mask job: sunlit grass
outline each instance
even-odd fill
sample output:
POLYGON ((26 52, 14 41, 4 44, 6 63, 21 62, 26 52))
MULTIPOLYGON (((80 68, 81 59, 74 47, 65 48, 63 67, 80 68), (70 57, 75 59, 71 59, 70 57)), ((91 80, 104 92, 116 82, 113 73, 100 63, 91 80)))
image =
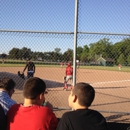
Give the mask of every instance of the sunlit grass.
MULTIPOLYGON (((114 66, 110 67, 106 66, 80 66, 81 69, 89 69, 102 70, 106 70, 115 71, 119 71, 118 66, 114 66)), ((130 72, 130 67, 124 66, 123 65, 121 72, 130 72)))
MULTIPOLYGON (((110 67, 106 66, 80 66, 79 69, 88 69, 103 70, 116 71, 120 71, 118 69, 118 66, 114 66, 110 67)), ((24 64, 0 64, 0 67, 23 67, 26 65, 24 64)), ((51 67, 60 68, 60 65, 42 65, 38 64, 40 65, 36 64, 36 67, 51 67)), ((128 66, 123 66, 121 71, 119 72, 130 72, 130 67, 129 66, 127 67, 128 66)), ((66 66, 63 66, 64 69, 66 66)))
MULTIPOLYGON (((26 60, 10 60, 8 59, 3 65, 1 62, 0 67, 24 67, 26 64, 26 60)), ((102 70, 115 71, 119 71, 118 66, 79 66, 80 69, 89 69, 102 70)), ((52 63, 48 63, 37 61, 35 62, 34 62, 37 68, 38 67, 47 67, 60 68, 60 64, 58 63, 54 65, 53 63, 51 64, 52 63)), ((123 66, 121 71, 119 72, 130 72, 130 67, 128 66, 123 66)), ((64 69, 66 66, 63 66, 64 69)))

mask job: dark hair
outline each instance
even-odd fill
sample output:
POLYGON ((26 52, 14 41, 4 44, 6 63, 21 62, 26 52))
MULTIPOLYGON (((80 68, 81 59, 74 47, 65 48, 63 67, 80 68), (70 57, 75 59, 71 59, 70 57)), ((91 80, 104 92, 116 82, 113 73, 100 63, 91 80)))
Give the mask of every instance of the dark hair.
POLYGON ((23 90, 23 96, 28 99, 36 99, 37 96, 42 93, 45 92, 46 88, 46 86, 45 82, 41 79, 37 77, 33 77, 31 78, 30 78, 25 82, 23 90))
POLYGON ((16 84, 15 83, 13 80, 13 79, 6 77, 4 77, 4 78, 0 80, 0 88, 2 88, 6 90, 7 91, 9 91, 14 88, 16 84))
POLYGON ((95 91, 93 87, 89 84, 87 83, 82 82, 78 83, 75 85, 73 90, 72 93, 77 96, 78 100, 80 105, 84 106, 89 107, 93 101, 95 96, 95 91))

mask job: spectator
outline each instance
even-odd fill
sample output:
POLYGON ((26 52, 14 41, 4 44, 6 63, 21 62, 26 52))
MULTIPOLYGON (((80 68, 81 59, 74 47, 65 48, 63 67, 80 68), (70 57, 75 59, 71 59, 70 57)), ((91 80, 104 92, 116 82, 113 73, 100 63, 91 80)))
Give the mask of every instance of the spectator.
POLYGON ((122 65, 120 63, 118 66, 119 70, 123 69, 122 68, 122 65))
MULTIPOLYGON (((7 114, 7 130, 56 130, 56 129, 58 122, 58 121, 55 115, 51 109, 45 106, 42 106, 42 104, 47 105, 43 102, 45 102, 45 95, 44 97, 46 86, 45 82, 41 79, 36 77, 31 77, 33 78, 30 78, 25 82, 23 90, 24 102, 23 104, 19 104, 13 105, 10 109, 7 114)), ((50 104, 49 106, 51 107, 50 104)))
POLYGON ((62 69, 63 65, 63 62, 60 62, 60 66, 62 69))
POLYGON ((72 90, 73 77, 73 68, 71 67, 71 63, 69 62, 67 67, 66 68, 66 72, 65 70, 66 77, 63 90, 67 90, 68 89, 68 85, 67 84, 70 79, 71 83, 71 88, 72 90))
POLYGON ((23 74, 26 69, 27 69, 27 78, 33 77, 35 72, 35 65, 29 58, 23 71, 23 74))
POLYGON ((2 64, 4 64, 5 60, 3 58, 2 60, 2 64))
POLYGON ((6 123, 7 119, 6 121, 6 116, 3 109, 1 105, 0 106, 0 130, 6 130, 6 123))
POLYGON ((77 83, 71 91, 71 92, 68 99, 69 105, 70 107, 74 109, 74 111, 64 113, 58 125, 57 130, 107 130, 107 124, 105 119, 99 112, 95 110, 89 109, 89 107, 93 101, 95 96, 95 92, 94 88, 90 85, 86 83, 77 83))
POLYGON ((0 103, 4 110, 5 114, 6 114, 9 109, 12 105, 16 104, 16 102, 15 101, 11 99, 12 94, 16 91, 14 90, 15 86, 15 82, 11 79, 7 77, 6 77, 0 80, 0 103))

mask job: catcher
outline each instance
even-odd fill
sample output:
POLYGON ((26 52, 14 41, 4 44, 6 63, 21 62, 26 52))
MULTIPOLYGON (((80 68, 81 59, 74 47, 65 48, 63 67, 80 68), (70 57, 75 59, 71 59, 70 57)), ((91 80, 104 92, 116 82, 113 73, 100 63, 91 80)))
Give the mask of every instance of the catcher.
POLYGON ((25 79, 25 77, 24 73, 20 73, 20 71, 18 71, 18 76, 23 79, 25 79))

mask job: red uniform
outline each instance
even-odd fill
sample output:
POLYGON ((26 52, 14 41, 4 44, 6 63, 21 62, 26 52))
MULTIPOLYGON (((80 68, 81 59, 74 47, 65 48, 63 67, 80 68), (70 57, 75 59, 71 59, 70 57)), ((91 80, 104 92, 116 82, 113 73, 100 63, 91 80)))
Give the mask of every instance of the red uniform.
POLYGON ((65 71, 66 75, 66 80, 65 81, 63 91, 64 89, 67 90, 68 88, 67 83, 70 79, 71 80, 71 84, 72 86, 73 73, 73 68, 72 68, 70 63, 68 63, 68 67, 66 67, 66 73, 65 71))
POLYGON ((70 66, 69 65, 66 69, 66 76, 71 75, 73 75, 73 68, 70 66))
POLYGON ((35 105, 27 107, 25 107, 19 104, 16 104, 12 106, 8 112, 7 115, 8 120, 7 125, 7 130, 56 130, 56 126, 57 128, 58 121, 55 115, 49 108, 42 106, 35 105))

